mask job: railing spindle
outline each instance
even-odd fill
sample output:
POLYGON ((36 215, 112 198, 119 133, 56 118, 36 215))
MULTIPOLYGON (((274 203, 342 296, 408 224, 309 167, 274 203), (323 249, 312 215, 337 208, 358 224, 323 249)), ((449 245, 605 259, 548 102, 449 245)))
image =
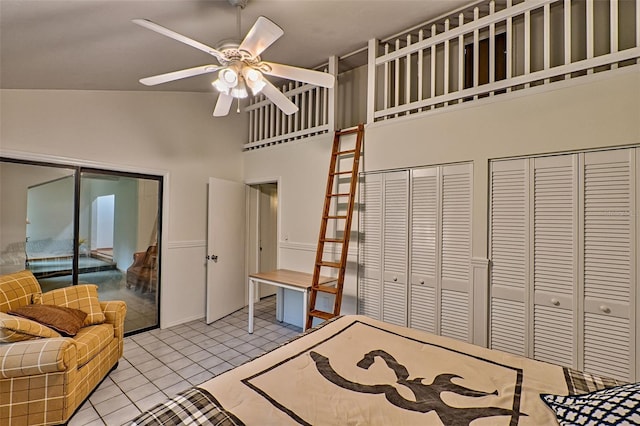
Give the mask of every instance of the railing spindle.
MULTIPOLYGON (((411 82, 412 84, 411 75, 411 53, 408 53, 405 59, 406 62, 405 67, 405 96, 404 103, 407 104, 411 102, 411 82)), ((409 33, 406 38, 407 46, 412 45, 412 37, 409 33)), ((407 114, 411 113, 407 110, 407 114)))
MULTIPOLYGON (((449 93, 449 70, 450 64, 449 66, 450 58, 450 40, 446 39, 444 42, 444 95, 449 93)), ((449 31, 450 27, 450 19, 445 19, 444 30, 446 34, 449 31)), ((446 106, 450 103, 446 102, 445 105, 446 106)))
MULTIPOLYGON (((473 87, 475 88, 479 86, 479 29, 475 28, 473 32, 473 87)), ((479 18, 479 8, 475 6, 474 11, 474 21, 477 21, 479 18)), ((478 99, 478 95, 474 95, 474 99, 478 99)))
MULTIPOLYGON (((551 37, 550 28, 550 4, 546 3, 543 8, 543 62, 544 70, 548 70, 550 67, 550 41, 551 37)), ((545 79, 543 83, 547 84, 551 81, 549 79, 545 79)))
MULTIPOLYGON (((295 114, 292 114, 287 117, 287 124, 288 122, 287 129, 287 133, 292 133, 294 130, 293 123, 295 114)), ((289 91, 293 89, 293 83, 289 81, 288 88, 289 91)), ((291 100, 295 101, 295 98, 291 100)))
MULTIPOLYGON (((431 46, 431 64, 430 70, 431 68, 430 81, 430 97, 434 97, 437 96, 436 91, 436 46, 435 44, 431 46)), ((434 23, 431 27, 431 37, 436 37, 437 33, 436 25, 434 23)), ((434 104, 431 108, 435 108, 434 104)))
MULTIPOLYGON (((572 60, 572 44, 571 35, 572 29, 571 6, 571 0, 564 0, 564 61, 564 65, 569 65, 572 60)), ((567 80, 571 78, 571 73, 565 74, 565 79, 567 80)))
MULTIPOLYGON (((592 59, 594 56, 594 4, 593 0, 586 0, 586 55, 587 59, 592 59)), ((589 68, 587 71, 587 74, 593 74, 593 68, 589 68)))
MULTIPOLYGON (((384 109, 389 108, 389 98, 391 89, 389 84, 390 80, 390 63, 385 61, 384 68, 384 84, 383 99, 384 109)), ((385 43, 384 47, 384 51, 385 55, 389 53, 389 43, 385 43)))
MULTIPOLYGON (((396 58, 394 65, 394 106, 399 106, 400 102, 400 58, 396 58)), ((400 39, 396 39, 395 44, 395 49, 396 51, 400 49, 400 39)), ((394 115, 397 117, 399 114, 394 115)))
MULTIPOLYGON (((464 34, 461 33, 458 37, 458 86, 457 90, 460 91, 464 89, 464 82, 465 66, 464 57, 465 53, 464 34)), ((458 27, 462 27, 464 24, 464 14, 460 13, 458 17, 458 27)), ((461 100, 457 101, 461 103, 461 100)))
MULTIPOLYGON (((513 72, 513 20, 512 16, 509 16, 506 21, 506 73, 505 77, 507 80, 512 78, 513 72)), ((507 9, 512 7, 512 0, 507 0, 507 9)), ((507 92, 511 92, 511 86, 506 89, 507 92)))
MULTIPOLYGON (((249 113, 249 137, 248 139, 250 143, 255 142, 254 135, 254 128, 255 124, 254 113, 255 115, 254 110, 250 110, 249 113)), ((251 105, 255 102, 251 101, 250 100, 250 105, 251 105)))
MULTIPOLYGON (((610 0, 610 53, 618 52, 619 48, 618 43, 618 30, 619 21, 618 0, 610 0)), ((611 69, 615 69, 618 68, 618 63, 611 64, 611 69)))
MULTIPOLYGON (((530 10, 526 10, 524 14, 524 75, 529 75, 531 71, 531 15, 530 10)), ((526 88, 530 88, 530 83, 527 83, 523 86, 526 88)))
MULTIPOLYGON (((423 86, 424 74, 423 70, 424 62, 424 49, 420 49, 418 52, 417 65, 418 70, 417 71, 417 101, 424 99, 423 92, 423 86)), ((420 29, 418 33, 418 43, 424 39, 424 30, 420 29)), ((422 112, 422 108, 418 108, 418 112, 422 112)))
MULTIPOLYGON (((495 80, 495 62, 496 58, 495 39, 495 22, 492 22, 489 27, 489 55, 488 59, 489 63, 489 83, 493 83, 495 80)), ((490 6, 489 13, 492 16, 495 12, 495 1, 492 0, 489 5, 490 6)), ((490 91, 490 96, 494 95, 494 91, 490 91)))

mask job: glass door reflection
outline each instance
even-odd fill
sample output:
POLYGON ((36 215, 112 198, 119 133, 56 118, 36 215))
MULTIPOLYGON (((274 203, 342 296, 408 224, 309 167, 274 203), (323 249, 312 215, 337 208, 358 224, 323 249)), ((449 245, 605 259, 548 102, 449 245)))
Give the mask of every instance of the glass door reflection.
POLYGON ((155 179, 112 173, 83 171, 81 175, 79 213, 79 240, 83 249, 79 252, 78 283, 97 283, 100 300, 124 300, 127 304, 127 314, 125 322, 125 333, 150 328, 158 325, 158 287, 159 269, 158 246, 158 223, 160 192, 160 181, 155 179))

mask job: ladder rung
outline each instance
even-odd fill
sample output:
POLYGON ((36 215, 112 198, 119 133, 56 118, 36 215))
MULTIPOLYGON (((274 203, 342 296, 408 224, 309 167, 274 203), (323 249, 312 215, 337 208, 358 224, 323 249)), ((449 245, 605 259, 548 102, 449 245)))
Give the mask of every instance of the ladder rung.
POLYGON ((316 287, 312 287, 312 290, 318 291, 326 293, 336 294, 338 293, 338 289, 336 287, 332 286, 319 285, 316 287))
POLYGON ((325 238, 320 240, 324 242, 335 243, 343 243, 345 242, 344 239, 330 238, 325 238))
POLYGON ((359 129, 358 126, 354 126, 354 127, 337 131, 336 132, 337 135, 345 135, 357 133, 359 129))
POLYGON ((351 170, 347 170, 349 171, 333 172, 329 173, 332 175, 340 175, 349 174, 353 174, 353 171, 351 170))
POLYGON ((348 217, 345 215, 337 215, 339 216, 334 215, 330 215, 328 216, 324 216, 324 218, 329 219, 345 219, 348 217))
POLYGON ((352 154, 356 152, 356 150, 354 149, 350 149, 352 150, 339 151, 334 154, 337 155, 343 155, 352 154))
POLYGON ((345 196, 349 196, 352 194, 350 193, 335 193, 331 194, 327 194, 328 197, 334 197, 345 196))
POLYGON ((316 310, 312 310, 309 312, 309 316, 320 318, 326 320, 336 317, 333 313, 316 310))
POLYGON ((341 263, 337 262, 330 262, 322 261, 317 264, 317 265, 322 266, 336 268, 341 268, 341 263))

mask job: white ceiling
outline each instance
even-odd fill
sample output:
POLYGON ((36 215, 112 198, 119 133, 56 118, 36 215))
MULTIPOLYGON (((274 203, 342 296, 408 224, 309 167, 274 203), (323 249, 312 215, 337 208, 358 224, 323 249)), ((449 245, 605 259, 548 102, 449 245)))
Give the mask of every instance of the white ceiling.
MULTIPOLYGON (((211 76, 200 76, 149 88, 137 82, 140 78, 194 66, 215 63, 214 58, 205 53, 131 23, 133 18, 145 18, 215 48, 222 39, 237 38, 236 8, 224 0, 0 0, 0 89, 152 90, 187 91, 211 91, 211 76)), ((264 60, 311 68, 326 63, 330 55, 341 56, 366 46, 368 39, 386 37, 470 3, 470 0, 251 0, 241 14, 243 37, 260 15, 266 16, 284 29, 285 35, 262 54, 264 60)))

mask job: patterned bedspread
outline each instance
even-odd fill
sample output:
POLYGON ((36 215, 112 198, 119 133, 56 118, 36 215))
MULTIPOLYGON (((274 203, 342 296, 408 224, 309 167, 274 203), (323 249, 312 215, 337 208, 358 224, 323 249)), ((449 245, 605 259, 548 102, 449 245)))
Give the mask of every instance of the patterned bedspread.
POLYGON ((554 413, 540 400, 540 394, 579 394, 617 385, 617 381, 472 345, 454 340, 380 322, 361 316, 345 316, 241 366, 229 371, 185 392, 137 417, 131 425, 209 425, 358 424, 377 425, 401 424, 490 425, 525 425, 556 424, 554 413))

